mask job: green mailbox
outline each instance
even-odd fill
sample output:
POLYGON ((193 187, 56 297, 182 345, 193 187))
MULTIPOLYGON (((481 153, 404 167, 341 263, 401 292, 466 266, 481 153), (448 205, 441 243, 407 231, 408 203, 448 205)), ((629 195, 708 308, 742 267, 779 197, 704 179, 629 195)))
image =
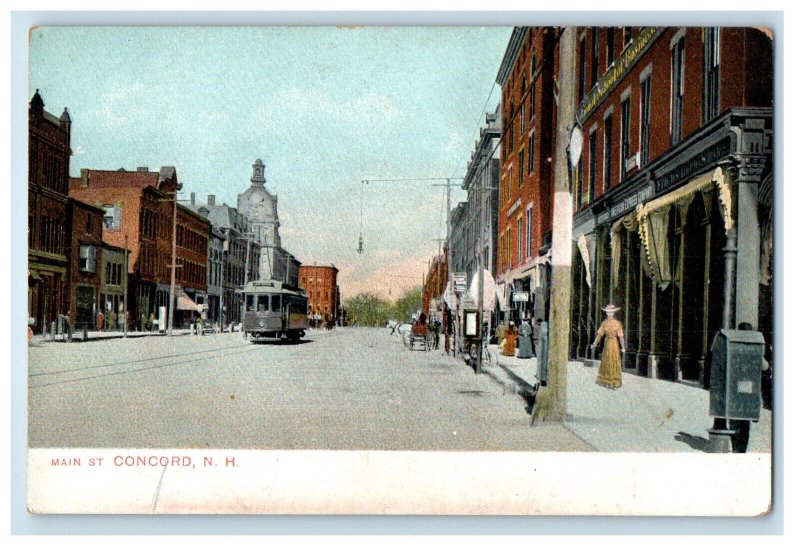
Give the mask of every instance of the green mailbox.
POLYGON ((710 374, 710 416, 732 420, 745 420, 756 421, 760 418, 761 396, 761 377, 764 349, 764 337, 759 331, 723 329, 716 336, 712 345, 712 358, 710 374))

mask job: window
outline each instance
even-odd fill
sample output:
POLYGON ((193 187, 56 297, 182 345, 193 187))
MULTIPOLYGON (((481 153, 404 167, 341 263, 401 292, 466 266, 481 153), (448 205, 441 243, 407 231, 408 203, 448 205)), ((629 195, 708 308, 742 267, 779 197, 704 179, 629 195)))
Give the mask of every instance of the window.
POLYGON ((651 77, 648 75, 640 84, 641 94, 640 92, 641 101, 640 112, 641 116, 640 131, 640 159, 641 165, 645 165, 649 159, 650 130, 651 106, 651 77))
POLYGON ((520 216, 517 220, 517 264, 521 264, 523 257, 523 238, 522 219, 520 216))
POLYGON ((608 27, 606 30, 606 70, 613 64, 615 59, 614 42, 615 31, 614 27, 608 27))
POLYGON ((525 107, 525 103, 524 99, 527 88, 527 82, 525 77, 523 77, 522 82, 520 93, 521 100, 520 109, 520 134, 523 135, 526 126, 525 107))
POLYGON ((582 160, 578 162, 577 171, 574 182, 573 193, 573 197, 575 201, 575 205, 576 209, 579 209, 581 204, 581 198, 583 183, 583 168, 584 162, 582 160))
POLYGON ((519 186, 522 186, 524 182, 524 149, 519 151, 518 158, 518 180, 519 186))
POLYGON ((711 120, 719 113, 720 99, 720 77, 719 54, 719 43, 720 31, 719 27, 704 28, 704 93, 703 106, 704 122, 711 120))
POLYGON ((255 296, 251 294, 247 294, 249 295, 246 295, 246 307, 247 311, 254 311, 256 310, 255 303, 255 296))
POLYGON ((585 84, 586 68, 586 45, 585 36, 580 38, 579 47, 580 58, 579 63, 579 70, 578 95, 581 100, 586 94, 585 84))
POLYGON ((94 273, 95 271, 96 250, 94 246, 88 245, 80 245, 79 252, 79 268, 81 272, 94 273))
POLYGON ((599 28, 595 26, 592 30, 593 39, 592 40, 592 54, 591 77, 591 86, 593 87, 598 82, 599 72, 599 28))
POLYGON ((280 312, 281 310, 281 296, 276 294, 271 296, 271 308, 272 312, 280 312))
POLYGON ((92 232, 92 214, 89 212, 87 212, 86 215, 85 233, 89 236, 92 232))
POLYGON ((258 301, 257 312, 265 312, 269 311, 270 301, 270 295, 258 295, 258 301))
POLYGON ((621 108, 621 154, 620 167, 621 179, 624 179, 627 172, 627 160, 630 155, 630 98, 626 98, 622 103, 621 108))
POLYGON ((596 130, 590 134, 589 143, 589 184, 588 191, 589 193, 587 201, 590 202, 595 198, 596 184, 596 158, 597 136, 596 130))
POLYGON ((610 115, 604 119, 604 161, 603 184, 603 192, 608 191, 611 185, 612 171, 612 160, 613 156, 612 152, 613 142, 613 116, 610 115))
POLYGON ((672 118, 671 116, 672 125, 671 136, 673 144, 678 143, 682 139, 683 125, 684 74, 685 64, 685 36, 681 36, 674 45, 672 51, 672 118))
POLYGON ((104 205, 103 208, 105 209, 104 220, 104 225, 106 229, 113 230, 119 230, 121 227, 121 208, 115 205, 104 205))
POLYGON ((509 152, 513 152, 514 142, 514 115, 516 108, 512 102, 511 107, 511 115, 509 125, 509 136, 508 134, 509 142, 509 152))
POLYGON ((536 133, 532 132, 528 140, 528 172, 533 174, 535 165, 535 134, 536 133))
POLYGON ((528 208, 526 212, 526 253, 529 258, 532 254, 532 208, 528 208))

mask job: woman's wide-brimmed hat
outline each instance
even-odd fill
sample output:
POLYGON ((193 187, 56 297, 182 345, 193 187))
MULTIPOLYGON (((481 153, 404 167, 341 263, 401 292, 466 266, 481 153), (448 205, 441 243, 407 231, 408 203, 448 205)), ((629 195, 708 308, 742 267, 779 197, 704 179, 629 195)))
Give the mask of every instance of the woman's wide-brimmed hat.
POLYGON ((611 303, 608 304, 608 305, 603 308, 603 311, 607 313, 613 313, 619 310, 621 308, 611 303))

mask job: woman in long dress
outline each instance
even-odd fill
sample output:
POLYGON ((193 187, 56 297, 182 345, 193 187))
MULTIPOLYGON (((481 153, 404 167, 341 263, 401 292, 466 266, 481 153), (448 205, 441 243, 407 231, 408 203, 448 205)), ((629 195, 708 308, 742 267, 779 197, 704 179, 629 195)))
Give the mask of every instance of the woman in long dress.
POLYGON ((533 332, 529 321, 526 317, 523 321, 520 327, 519 332, 518 345, 519 349, 516 357, 522 359, 533 358, 533 346, 531 337, 533 332))
POLYGON ((515 356, 516 343, 517 337, 517 330, 515 326, 513 321, 511 321, 508 328, 505 333, 505 340, 506 342, 502 354, 505 356, 515 356))
POLYGON ((601 339, 605 338, 601 362, 597 379, 598 384, 607 388, 616 389, 622 386, 622 370, 621 353, 625 353, 624 334, 622 325, 614 316, 619 307, 610 304, 604 308, 607 317, 601 324, 598 330, 596 339, 592 345, 593 350, 600 343, 601 339))

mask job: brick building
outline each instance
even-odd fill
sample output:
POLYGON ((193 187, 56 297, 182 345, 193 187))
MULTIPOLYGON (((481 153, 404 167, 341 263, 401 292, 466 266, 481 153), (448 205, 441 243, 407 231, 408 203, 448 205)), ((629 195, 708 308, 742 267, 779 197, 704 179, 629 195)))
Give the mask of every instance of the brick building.
POLYGON ((318 266, 301 265, 299 268, 300 282, 299 286, 306 291, 309 299, 309 315, 320 315, 323 321, 337 320, 339 307, 337 278, 338 270, 334 265, 318 266))
POLYGON ((502 128, 497 227, 497 270, 499 309, 506 319, 519 319, 527 313, 544 318, 548 315, 549 257, 552 227, 554 132, 556 113, 555 92, 555 76, 558 72, 557 29, 549 27, 517 27, 513 31, 496 79, 502 90, 502 128))
POLYGON ((68 180, 69 176, 71 121, 66 108, 59 119, 43 109, 44 103, 37 89, 29 104, 28 185, 28 314, 34 321, 33 330, 41 334, 60 315, 67 314, 69 298, 68 290, 69 282, 68 180))
MULTIPOLYGON (((425 277, 422 296, 422 308, 428 315, 431 319, 438 318, 441 322, 443 309, 442 302, 443 297, 448 281, 448 271, 447 248, 446 246, 440 255, 433 258, 429 266, 428 271, 425 277)), ((407 321, 411 317, 406 317, 407 321)))
POLYGON ((103 209, 69 197, 67 206, 68 216, 68 233, 71 241, 68 252, 69 260, 69 283, 67 309, 75 328, 80 329, 84 328, 93 329, 96 322, 96 316, 102 305, 100 298, 102 276, 103 248, 103 209))
MULTIPOLYGON (((98 306, 107 316, 113 308, 118 315, 120 308, 124 308, 125 268, 125 249, 103 242, 99 271, 100 277, 100 297, 98 306)), ((129 307, 132 323, 140 328, 142 320, 141 313, 138 317, 132 314, 129 307)), ((149 314, 145 309, 145 321, 149 314)))
POLYGON ((176 302, 175 325, 188 325, 205 312, 208 303, 207 280, 208 256, 209 243, 211 236, 211 224, 206 216, 179 203, 177 207, 176 225, 176 302))
POLYGON ((195 201, 195 196, 191 193, 189 201, 186 205, 206 217, 217 234, 212 239, 210 268, 216 269, 215 288, 209 288, 209 310, 216 304, 216 319, 224 327, 241 321, 242 300, 241 292, 246 282, 258 279, 262 248, 255 235, 252 221, 236 208, 223 203, 218 205, 214 194, 208 195, 205 205, 195 201), (219 302, 215 304, 218 294, 219 302), (218 236, 222 238, 220 243, 218 236))
POLYGON ((770 356, 772 296, 772 37, 759 30, 746 28, 579 27, 577 49, 577 122, 582 135, 582 151, 572 184, 575 210, 571 350, 573 357, 586 357, 607 302, 619 304, 628 349, 624 366, 641 374, 703 384, 707 382, 708 354, 715 330, 746 322, 765 332, 770 356), (726 293, 726 274, 732 289, 726 293))
MULTIPOLYGON (((174 167, 162 167, 157 173, 145 167, 140 167, 135 171, 118 170, 112 171, 81 169, 81 177, 69 179, 69 195, 87 203, 98 206, 105 210, 103 233, 103 241, 112 246, 129 249, 128 306, 130 315, 137 326, 142 317, 153 313, 158 319, 160 307, 169 307, 170 269, 172 254, 173 199, 180 187, 174 167)), ((203 217, 178 205, 178 264, 183 266, 176 273, 179 297, 183 288, 187 288, 194 294, 205 291, 205 272, 210 225, 203 217)))

